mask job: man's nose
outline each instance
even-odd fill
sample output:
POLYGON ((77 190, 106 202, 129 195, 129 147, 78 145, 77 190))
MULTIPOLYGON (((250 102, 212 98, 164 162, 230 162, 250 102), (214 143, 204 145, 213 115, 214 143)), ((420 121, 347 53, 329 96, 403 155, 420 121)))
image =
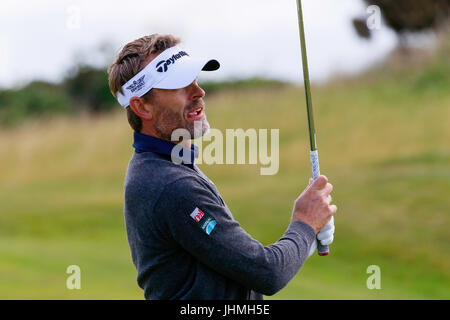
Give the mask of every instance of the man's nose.
POLYGON ((196 80, 193 80, 195 81, 191 84, 192 88, 191 99, 195 100, 196 99, 202 98, 205 96, 205 92, 198 84, 196 80))

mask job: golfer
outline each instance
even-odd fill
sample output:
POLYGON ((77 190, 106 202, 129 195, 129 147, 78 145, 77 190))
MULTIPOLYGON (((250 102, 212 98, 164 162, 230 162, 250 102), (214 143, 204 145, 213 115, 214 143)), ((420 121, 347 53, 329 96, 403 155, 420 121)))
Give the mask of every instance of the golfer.
POLYGON ((189 140, 173 141, 172 134, 177 129, 184 129, 194 138, 194 123, 204 135, 209 130, 204 99, 205 93, 196 81, 200 71, 216 71, 220 66, 217 60, 196 58, 188 51, 179 46, 180 40, 171 35, 152 34, 126 44, 108 70, 110 90, 127 112, 128 121, 134 132, 134 151, 127 169, 124 188, 124 212, 127 235, 133 262, 137 270, 137 281, 147 299, 262 299, 264 295, 273 295, 285 286, 296 274, 309 256, 315 251, 317 238, 325 246, 333 241, 334 227, 332 218, 337 209, 335 205, 330 205, 332 186, 324 175, 309 184, 294 202, 290 223, 285 232, 275 244, 264 246, 245 231, 234 218, 213 182, 207 178, 195 164, 198 149, 189 140))

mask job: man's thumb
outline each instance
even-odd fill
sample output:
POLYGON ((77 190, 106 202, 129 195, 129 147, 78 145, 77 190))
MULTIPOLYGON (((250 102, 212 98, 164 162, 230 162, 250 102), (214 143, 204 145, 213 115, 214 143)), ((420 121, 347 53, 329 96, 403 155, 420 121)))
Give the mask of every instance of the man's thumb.
POLYGON ((312 185, 312 188, 319 190, 323 189, 326 185, 328 181, 327 177, 323 175, 320 175, 314 182, 312 185))

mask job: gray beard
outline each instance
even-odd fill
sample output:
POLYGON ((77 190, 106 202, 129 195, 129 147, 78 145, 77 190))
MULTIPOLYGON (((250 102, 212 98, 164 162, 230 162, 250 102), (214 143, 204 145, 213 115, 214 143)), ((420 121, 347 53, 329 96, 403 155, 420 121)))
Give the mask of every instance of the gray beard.
POLYGON ((174 130, 179 129, 184 129, 188 131, 191 139, 196 139, 200 138, 208 133, 210 129, 210 126, 205 115, 201 121, 197 121, 188 124, 184 121, 178 117, 174 118, 172 117, 171 121, 167 121, 167 117, 163 117, 159 118, 155 123, 155 130, 160 138, 168 141, 172 141, 172 134, 174 130))

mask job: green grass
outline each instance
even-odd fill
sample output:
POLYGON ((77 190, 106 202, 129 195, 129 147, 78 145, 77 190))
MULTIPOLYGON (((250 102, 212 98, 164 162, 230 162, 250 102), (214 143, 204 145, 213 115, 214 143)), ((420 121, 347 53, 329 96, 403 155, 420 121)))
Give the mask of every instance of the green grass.
MULTIPOLYGON (((448 194, 450 189, 450 86, 448 68, 446 59, 438 59, 413 70, 399 72, 379 71, 354 79, 348 79, 312 89, 321 169, 334 185, 333 200, 338 206, 335 241, 327 258, 312 256, 289 285, 270 299, 450 299, 450 236, 449 227, 450 201, 448 194), (366 268, 377 264, 381 269, 381 290, 368 290, 366 268)), ((125 115, 118 106, 118 111, 102 118, 56 118, 45 121, 30 121, 17 128, 0 130, 0 299, 143 299, 143 293, 136 283, 136 272, 132 264, 125 232, 123 213, 123 179, 131 153, 131 134, 125 115), (81 290, 68 290, 66 268, 73 263, 81 267, 81 290)), ((257 165, 201 165, 202 170, 213 180, 236 218, 249 233, 264 244, 274 243, 288 226, 294 200, 305 187, 310 173, 303 88, 282 87, 232 90, 206 97, 208 119, 214 128, 280 128, 280 170, 275 176, 261 176, 257 165)))

